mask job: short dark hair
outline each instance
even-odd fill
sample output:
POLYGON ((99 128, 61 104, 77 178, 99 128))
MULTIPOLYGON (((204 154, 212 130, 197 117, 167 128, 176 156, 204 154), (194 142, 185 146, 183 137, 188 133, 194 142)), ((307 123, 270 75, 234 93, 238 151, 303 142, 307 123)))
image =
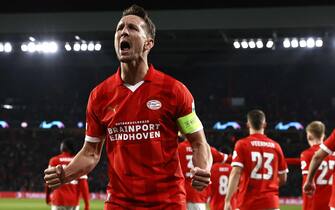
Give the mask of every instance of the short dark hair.
POLYGON ((247 118, 249 122, 251 127, 256 130, 260 130, 262 127, 263 123, 264 123, 266 118, 264 112, 260 110, 256 109, 248 112, 247 117, 247 118))
POLYGON ((74 138, 68 137, 70 138, 67 138, 63 139, 61 143, 63 143, 63 150, 64 150, 69 153, 71 154, 75 154, 74 138))
POLYGON ((133 4, 133 5, 123 11, 122 17, 129 15, 133 15, 137 16, 141 18, 145 21, 147 27, 146 28, 147 33, 151 36, 152 39, 155 39, 156 32, 156 28, 154 24, 151 19, 150 19, 148 14, 146 10, 143 8, 135 4, 133 4))

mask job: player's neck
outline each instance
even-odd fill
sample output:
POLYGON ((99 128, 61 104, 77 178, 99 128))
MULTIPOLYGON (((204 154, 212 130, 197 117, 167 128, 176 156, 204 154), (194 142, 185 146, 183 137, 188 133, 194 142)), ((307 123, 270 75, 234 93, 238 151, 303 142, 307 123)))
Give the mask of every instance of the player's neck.
POLYGON ((260 134, 264 135, 264 129, 259 130, 249 129, 250 136, 251 135, 256 134, 260 134))
POLYGON ((126 83, 132 85, 134 85, 141 81, 143 81, 147 73, 148 69, 148 63, 143 61, 142 62, 138 62, 134 61, 135 62, 125 63, 121 63, 121 79, 126 83))
POLYGON ((322 143, 324 142, 321 140, 312 140, 314 141, 310 141, 310 143, 309 143, 311 147, 317 145, 321 144, 322 143))

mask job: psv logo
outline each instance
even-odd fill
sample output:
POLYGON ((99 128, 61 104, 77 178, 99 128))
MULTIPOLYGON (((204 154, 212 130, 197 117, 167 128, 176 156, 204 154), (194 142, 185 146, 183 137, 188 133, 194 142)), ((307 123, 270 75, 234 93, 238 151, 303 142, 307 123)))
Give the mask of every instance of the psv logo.
POLYGON ((149 100, 146 105, 147 105, 148 108, 152 110, 156 110, 160 109, 162 105, 160 101, 156 100, 149 100))

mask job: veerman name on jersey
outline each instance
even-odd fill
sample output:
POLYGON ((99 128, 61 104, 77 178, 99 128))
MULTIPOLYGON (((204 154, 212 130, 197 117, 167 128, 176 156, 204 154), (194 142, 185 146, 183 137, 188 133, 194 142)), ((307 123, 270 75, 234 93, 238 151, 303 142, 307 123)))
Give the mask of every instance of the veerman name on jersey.
POLYGON ((251 145, 255 147, 266 147, 275 148, 275 144, 271 142, 257 141, 251 141, 251 145))

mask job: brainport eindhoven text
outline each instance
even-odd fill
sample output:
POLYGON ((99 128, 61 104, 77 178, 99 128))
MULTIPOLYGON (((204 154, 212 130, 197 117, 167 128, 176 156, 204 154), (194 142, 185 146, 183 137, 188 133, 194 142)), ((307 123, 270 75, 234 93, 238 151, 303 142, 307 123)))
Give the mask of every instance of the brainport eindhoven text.
POLYGON ((160 124, 158 123, 149 123, 149 121, 138 121, 134 122, 124 122, 115 124, 115 126, 107 129, 108 131, 109 137, 111 141, 126 140, 149 140, 156 139, 160 138, 161 134, 160 133, 160 124))

